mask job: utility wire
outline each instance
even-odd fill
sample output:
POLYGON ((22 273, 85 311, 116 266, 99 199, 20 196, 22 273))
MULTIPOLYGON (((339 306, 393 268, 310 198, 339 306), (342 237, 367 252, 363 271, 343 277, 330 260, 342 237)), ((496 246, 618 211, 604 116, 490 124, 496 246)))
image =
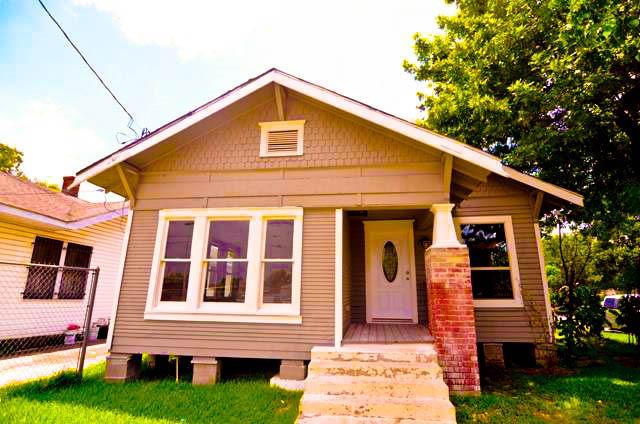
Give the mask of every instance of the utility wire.
POLYGON ((97 72, 87 60, 83 54, 70 38, 63 28, 58 22, 52 15, 41 0, 37 0, 46 13, 60 30, 69 43, 75 50, 79 55, 87 66, 120 107, 127 115, 130 119, 128 124, 128 128, 137 136, 137 132, 132 128, 132 124, 134 123, 134 119, 132 115, 125 107, 107 85, 97 72))

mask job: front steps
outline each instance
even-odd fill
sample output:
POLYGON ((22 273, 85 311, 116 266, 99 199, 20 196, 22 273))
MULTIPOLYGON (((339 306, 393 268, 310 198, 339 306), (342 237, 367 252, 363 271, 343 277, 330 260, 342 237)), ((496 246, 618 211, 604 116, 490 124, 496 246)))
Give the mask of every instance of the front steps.
POLYGON ((299 424, 318 424, 366 423, 381 424, 402 423, 406 424, 429 423, 455 423, 455 410, 449 399, 449 390, 442 377, 442 371, 437 362, 437 355, 431 343, 420 344, 366 345, 351 345, 338 348, 321 346, 313 348, 309 365, 304 394, 301 401, 299 424))

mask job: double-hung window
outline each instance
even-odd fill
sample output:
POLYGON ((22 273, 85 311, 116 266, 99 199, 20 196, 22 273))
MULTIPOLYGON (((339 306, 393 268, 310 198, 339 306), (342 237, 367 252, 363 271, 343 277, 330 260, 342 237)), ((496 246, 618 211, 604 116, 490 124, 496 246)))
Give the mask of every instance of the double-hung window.
POLYGON ((89 246, 38 236, 34 239, 31 261, 33 265, 29 266, 23 297, 25 299, 60 299, 79 300, 84 298, 93 248, 89 246), (52 266, 39 266, 34 264, 50 265, 52 266), (63 266, 68 268, 59 268, 63 266))
POLYGON ((460 240, 468 246, 470 259, 472 289, 475 307, 522 307, 522 300, 520 290, 519 275, 512 224, 510 216, 488 216, 486 217, 462 217, 457 219, 460 240))
POLYGON ((144 319, 249 322, 300 323, 301 262, 302 254, 302 208, 222 208, 218 209, 181 209, 160 211, 154 256, 144 319))

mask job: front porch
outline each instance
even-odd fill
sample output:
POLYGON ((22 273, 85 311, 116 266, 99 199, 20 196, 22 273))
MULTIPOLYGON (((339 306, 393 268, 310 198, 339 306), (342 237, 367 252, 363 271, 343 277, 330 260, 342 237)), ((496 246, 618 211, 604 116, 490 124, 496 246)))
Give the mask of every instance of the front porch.
POLYGON ((468 248, 458 240, 452 214, 453 204, 435 204, 423 209, 404 209, 336 210, 335 339, 334 347, 338 353, 346 348, 364 350, 387 346, 384 351, 396 350, 398 354, 407 348, 423 346, 434 350, 448 387, 455 392, 479 392, 479 376, 474 309, 468 248))
POLYGON ((410 344, 429 343, 433 342, 433 338, 430 334, 426 325, 416 324, 380 324, 350 323, 346 330, 342 340, 342 346, 361 344, 410 344))

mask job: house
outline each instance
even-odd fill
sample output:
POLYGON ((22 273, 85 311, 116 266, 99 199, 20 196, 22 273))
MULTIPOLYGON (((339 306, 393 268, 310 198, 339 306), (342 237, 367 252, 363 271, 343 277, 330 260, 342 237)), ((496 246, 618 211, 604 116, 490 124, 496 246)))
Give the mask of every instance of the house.
POLYGON ((132 205, 128 221, 127 246, 115 320, 110 339, 107 379, 116 380, 134 377, 140 353, 193 356, 195 382, 214 382, 220 357, 281 359, 281 376, 304 378, 306 361, 312 360, 308 372, 318 372, 324 362, 357 353, 358 346, 390 344, 377 357, 419 345, 432 346, 449 388, 455 392, 479 391, 478 350, 490 362, 499 363, 510 344, 528 347, 540 364, 553 358, 553 335, 538 223, 541 213, 569 203, 582 205, 582 196, 504 166, 498 158, 273 68, 169 123, 80 171, 75 181, 89 181, 128 198, 132 205))
POLYGON ((69 324, 83 325, 86 311, 88 275, 83 271, 63 271, 53 268, 24 265, 31 263, 47 265, 100 268, 99 280, 97 286, 92 322, 108 322, 111 316, 121 248, 129 205, 123 202, 93 203, 78 199, 78 188, 68 190, 74 177, 65 177, 62 192, 57 192, 6 173, 0 173, 0 308, 2 315, 0 322, 0 353, 8 354, 24 348, 35 348, 47 343, 61 342, 63 333, 69 324))

